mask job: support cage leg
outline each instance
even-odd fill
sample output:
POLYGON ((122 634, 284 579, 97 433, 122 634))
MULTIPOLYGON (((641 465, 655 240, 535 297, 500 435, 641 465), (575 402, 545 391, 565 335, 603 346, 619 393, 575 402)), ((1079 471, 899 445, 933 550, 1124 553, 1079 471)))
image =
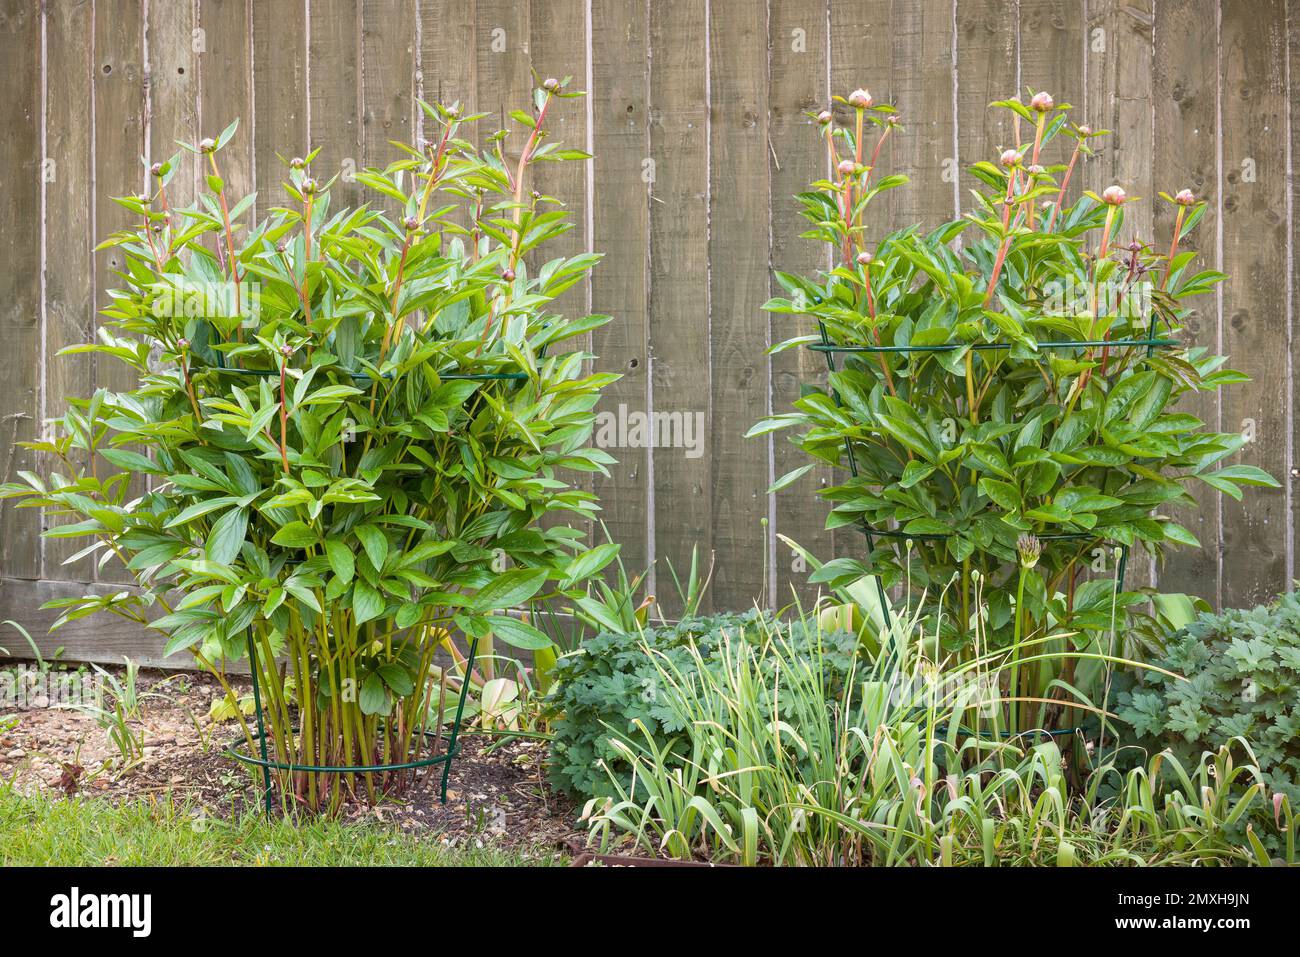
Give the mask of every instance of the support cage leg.
POLYGON ((269 819, 273 815, 271 773, 269 765, 263 714, 260 699, 260 685, 254 633, 250 628, 247 633, 248 652, 254 702, 254 707, 262 761, 263 797, 265 812, 269 819))
POLYGON ((440 803, 446 805, 448 784, 452 763, 457 753, 457 742, 474 664, 476 658, 477 638, 472 638, 466 661, 461 691, 458 700, 456 713, 448 740, 440 787, 440 803))

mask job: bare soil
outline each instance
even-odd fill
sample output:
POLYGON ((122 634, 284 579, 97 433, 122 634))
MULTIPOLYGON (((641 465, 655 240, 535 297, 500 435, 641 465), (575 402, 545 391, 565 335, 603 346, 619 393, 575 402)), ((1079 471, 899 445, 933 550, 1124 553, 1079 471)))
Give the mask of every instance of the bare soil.
MULTIPOLYGON (((143 671, 139 674, 140 714, 131 727, 144 738, 144 753, 139 762, 125 769, 118 750, 93 715, 53 706, 39 694, 15 709, 0 701, 0 779, 13 780, 19 791, 93 795, 115 802, 165 797, 194 804, 219 818, 261 807, 260 781, 225 754, 225 747, 240 734, 237 722, 214 723, 207 717, 210 705, 224 696, 219 684, 208 675, 143 671)), ((475 842, 510 848, 549 850, 581 846, 585 836, 574 824, 578 811, 567 799, 551 790, 544 775, 545 741, 518 739, 502 740, 471 732, 461 734, 461 755, 453 762, 446 805, 439 803, 440 766, 420 770, 416 785, 405 797, 371 806, 351 805, 343 810, 345 818, 376 820, 448 843, 475 842)), ((236 680, 236 692, 246 693, 236 680)))

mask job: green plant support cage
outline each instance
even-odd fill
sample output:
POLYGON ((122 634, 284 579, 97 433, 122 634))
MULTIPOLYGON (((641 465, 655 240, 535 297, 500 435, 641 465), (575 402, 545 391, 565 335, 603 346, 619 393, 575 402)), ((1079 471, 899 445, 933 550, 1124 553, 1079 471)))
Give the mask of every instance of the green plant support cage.
MULTIPOLYGON (((263 787, 263 804, 267 816, 273 816, 272 771, 299 772, 322 774, 360 774, 409 770, 442 765, 439 796, 441 804, 446 804, 449 779, 452 763, 459 753, 459 739, 465 705, 478 643, 477 638, 471 639, 464 669, 465 678, 462 682, 454 718, 447 736, 447 746, 442 754, 415 761, 387 764, 355 766, 312 765, 273 761, 268 757, 267 738, 263 715, 255 645, 251 631, 247 639, 257 731, 255 737, 261 756, 249 754, 240 747, 245 741, 240 737, 227 746, 226 755, 246 766, 260 768, 263 787)), ((529 377, 526 372, 504 372, 500 373, 439 373, 441 380, 494 381, 526 381, 529 377)), ((235 368, 219 365, 202 370, 231 375, 278 376, 278 371, 235 368)), ((368 381, 376 377, 366 372, 349 372, 355 381, 368 381)), ((425 730, 424 736, 436 735, 436 731, 425 730)), ((545 356, 544 346, 538 356, 545 356)))
MULTIPOLYGON (((833 343, 823 321, 817 320, 821 342, 808 345, 809 350, 824 355, 829 373, 836 373, 835 355, 844 354, 902 354, 946 352, 960 349, 968 344, 956 343, 920 346, 880 345, 857 345, 849 346, 833 343)), ((1035 349, 1047 352, 1057 352, 1090 347, 1144 347, 1149 358, 1157 348, 1172 348, 1178 345, 1177 340, 1157 337, 1157 317, 1153 315, 1146 339, 1121 339, 1035 342, 1035 349)), ((943 541, 956 533, 907 533, 899 530, 876 528, 863 519, 859 526, 865 536, 868 556, 875 552, 877 538, 889 539, 900 543, 910 541, 943 541)), ((1059 533, 1035 536, 1041 541, 1052 542, 1096 539, 1100 544, 1109 540, 1085 533, 1059 533)), ((885 624, 892 625, 892 614, 886 588, 880 576, 873 575, 885 624)), ((1119 556, 1117 571, 1118 590, 1123 590, 1129 554, 1128 545, 1118 542, 1119 556)), ((1002 341, 970 343, 970 348, 982 351, 1014 349, 1017 344, 1002 341)), ((851 443, 845 440, 845 456, 850 474, 857 478, 858 469, 851 443)), ((1036 732, 1052 737, 1072 735, 1080 729, 1075 728, 1036 732)), ((838 408, 844 407, 838 390, 831 389, 832 397, 838 408)))

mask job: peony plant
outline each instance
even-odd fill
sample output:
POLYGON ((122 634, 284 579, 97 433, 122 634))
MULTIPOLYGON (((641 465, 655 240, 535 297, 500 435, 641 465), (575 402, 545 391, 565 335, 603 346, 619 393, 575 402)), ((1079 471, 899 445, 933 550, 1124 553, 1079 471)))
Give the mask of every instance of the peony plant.
MULTIPOLYGON (((287 160, 286 203, 252 226, 243 223, 255 197, 229 198, 220 162, 238 127, 184 148, 201 164, 208 190, 186 209, 170 204, 167 190, 184 153, 152 166, 153 193, 117 200, 138 224, 107 239, 126 259, 95 342, 69 349, 123 362, 137 384, 73 400, 50 439, 30 445, 53 460, 48 477, 26 474, 2 493, 69 519, 46 534, 91 540, 79 555, 124 568, 140 587, 55 602, 59 624, 101 611, 116 614, 164 633, 166 654, 186 652, 224 683, 226 665, 255 652, 271 759, 281 764, 352 768, 417 762, 438 748, 449 686, 434 653, 487 636, 521 649, 548 649, 551 641, 515 610, 574 590, 614 556, 612 546, 591 551, 565 517, 592 517, 597 503, 570 480, 576 473, 602 471, 611 458, 589 445, 599 390, 616 376, 588 371, 589 354, 570 345, 609 317, 558 315, 552 300, 586 276, 598 254, 544 259, 544 244, 570 228, 560 201, 527 189, 535 163, 589 158, 547 139, 546 119, 556 104, 578 96, 565 81, 546 80, 536 91, 532 110, 512 113, 527 137, 517 158, 507 161, 503 131, 480 153, 460 133, 476 117, 451 106, 421 104, 431 135, 388 166, 356 175, 395 215, 372 205, 335 210, 310 153, 287 160)), ((327 812, 354 798, 371 801, 411 786, 411 770, 364 774, 282 773, 278 779, 284 805, 327 812)), ((251 750, 256 735, 236 708, 251 750)))

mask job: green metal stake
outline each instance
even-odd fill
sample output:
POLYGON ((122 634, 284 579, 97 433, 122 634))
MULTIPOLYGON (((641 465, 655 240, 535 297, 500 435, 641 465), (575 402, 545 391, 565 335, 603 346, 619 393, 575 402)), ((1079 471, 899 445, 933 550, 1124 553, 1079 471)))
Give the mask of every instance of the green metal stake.
POLYGON ((272 816, 271 779, 262 709, 260 702, 260 693, 257 658, 253 633, 251 627, 247 633, 248 648, 257 727, 258 727, 264 786, 264 805, 268 818, 272 816))
POLYGON ((455 718, 449 738, 441 783, 440 802, 445 805, 447 801, 447 790, 452 758, 456 755, 457 740, 476 654, 478 639, 473 637, 470 645, 455 718))

